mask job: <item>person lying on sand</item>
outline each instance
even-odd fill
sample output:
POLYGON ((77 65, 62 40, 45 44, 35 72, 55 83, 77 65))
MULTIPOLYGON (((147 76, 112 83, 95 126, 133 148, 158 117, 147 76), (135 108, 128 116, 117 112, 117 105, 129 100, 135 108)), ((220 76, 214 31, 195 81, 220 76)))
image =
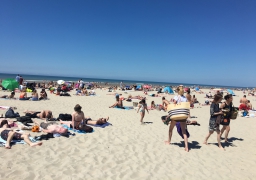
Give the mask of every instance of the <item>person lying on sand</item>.
POLYGON ((17 99, 13 96, 15 96, 15 92, 13 90, 10 95, 4 95, 0 97, 1 98, 15 99, 17 99))
POLYGON ((33 121, 33 122, 41 127, 43 132, 47 133, 51 133, 56 134, 56 133, 61 134, 65 134, 69 131, 68 130, 55 122, 47 122, 47 121, 39 123, 35 121, 33 121))
POLYGON ((42 110, 41 112, 39 111, 28 111, 28 110, 24 112, 26 117, 27 116, 28 116, 32 118, 36 118, 47 119, 53 118, 52 111, 48 110, 42 110))
POLYGON ((60 122, 61 124, 65 124, 67 125, 71 128, 75 129, 79 129, 79 126, 82 125, 86 124, 91 125, 101 125, 107 123, 109 117, 105 118, 100 118, 97 120, 93 120, 89 117, 86 117, 86 119, 82 110, 81 112, 82 107, 78 104, 74 107, 74 112, 72 114, 72 121, 62 121, 60 118, 60 122))
POLYGON ((10 149, 11 147, 11 141, 14 140, 23 140, 29 145, 32 147, 37 146, 41 146, 42 144, 42 142, 37 142, 33 143, 29 138, 30 134, 26 134, 17 132, 16 131, 9 128, 8 127, 8 122, 7 120, 5 125, 4 123, 3 125, 0 129, 1 138, 6 141, 5 147, 6 149, 10 149))

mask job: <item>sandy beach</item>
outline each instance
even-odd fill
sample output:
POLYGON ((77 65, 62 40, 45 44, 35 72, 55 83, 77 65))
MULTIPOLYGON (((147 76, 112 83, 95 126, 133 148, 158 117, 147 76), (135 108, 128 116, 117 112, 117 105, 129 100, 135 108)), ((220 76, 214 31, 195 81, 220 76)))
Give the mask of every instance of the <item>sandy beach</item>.
MULTIPOLYGON (((109 121, 112 125, 104 128, 94 127, 94 133, 80 134, 76 133, 76 136, 54 138, 43 142, 43 146, 32 148, 27 145, 14 145, 9 151, 0 146, 0 164, 1 168, 0 179, 43 179, 47 180, 54 179, 158 179, 164 180, 175 179, 255 179, 256 173, 255 169, 256 163, 256 144, 255 140, 256 118, 249 118, 239 117, 235 120, 231 120, 231 130, 229 134, 230 143, 226 143, 222 140, 223 145, 226 151, 221 151, 217 145, 216 133, 213 134, 208 141, 209 145, 204 145, 203 142, 205 137, 208 132, 208 126, 210 114, 209 111, 210 106, 201 106, 195 105, 195 108, 190 111, 201 126, 188 125, 188 130, 190 134, 189 143, 190 150, 188 153, 184 151, 183 139, 177 134, 176 127, 173 132, 172 145, 165 145, 164 141, 167 140, 169 128, 161 122, 161 117, 168 114, 162 111, 152 110, 145 114, 144 122, 150 122, 145 125, 140 125, 140 115, 134 109, 128 110, 121 110, 108 107, 115 102, 115 96, 110 94, 107 90, 96 89, 97 96, 74 96, 75 91, 70 92, 71 97, 62 97, 51 94, 47 90, 49 100, 35 101, 25 101, 0 99, 0 106, 15 106, 20 115, 24 115, 24 110, 52 110, 55 118, 61 113, 67 113, 71 114, 75 105, 80 104, 85 115, 95 119, 108 116, 110 117, 109 121)), ((240 99, 244 94, 240 91, 235 91, 237 96, 234 96, 233 104, 238 108, 240 99)), ((156 104, 161 104, 161 97, 155 97, 147 96, 147 104, 154 100, 156 104)), ((116 91, 126 97, 130 94, 135 95, 143 95, 142 91, 130 91, 126 94, 122 91, 116 91)), ((204 103, 205 99, 205 94, 198 94, 194 92, 199 102, 204 103)), ((255 109, 256 106, 256 97, 252 96, 247 96, 255 109)), ((124 106, 133 106, 132 102, 124 101, 124 106)), ((169 100, 175 95, 167 95, 161 94, 169 100)), ((0 95, 8 95, 11 93, 1 91, 0 95)), ((5 110, 0 110, 0 114, 5 114, 5 110)), ((31 133, 32 137, 41 133, 31 133)), ((17 98, 20 93, 16 93, 17 98)), ((202 90, 206 92, 209 90, 202 90)))

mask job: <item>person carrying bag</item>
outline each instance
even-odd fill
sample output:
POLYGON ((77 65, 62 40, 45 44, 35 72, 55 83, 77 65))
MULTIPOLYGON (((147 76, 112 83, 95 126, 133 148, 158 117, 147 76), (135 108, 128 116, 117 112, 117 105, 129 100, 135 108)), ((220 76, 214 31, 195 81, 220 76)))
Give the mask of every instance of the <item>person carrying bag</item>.
MULTIPOLYGON (((178 95, 174 97, 174 104, 169 104, 167 107, 168 113, 169 118, 166 119, 169 119, 171 122, 169 127, 168 140, 164 142, 166 143, 164 144, 169 144, 171 143, 172 133, 173 129, 176 124, 176 122, 180 122, 180 125, 184 140, 185 144, 185 151, 189 152, 188 143, 188 137, 186 131, 187 127, 186 126, 186 121, 189 115, 190 109, 190 104, 187 100, 187 99, 184 95, 184 91, 183 86, 179 86, 176 91, 178 94, 178 95)), ((168 124, 170 123, 168 122, 164 122, 168 124)))

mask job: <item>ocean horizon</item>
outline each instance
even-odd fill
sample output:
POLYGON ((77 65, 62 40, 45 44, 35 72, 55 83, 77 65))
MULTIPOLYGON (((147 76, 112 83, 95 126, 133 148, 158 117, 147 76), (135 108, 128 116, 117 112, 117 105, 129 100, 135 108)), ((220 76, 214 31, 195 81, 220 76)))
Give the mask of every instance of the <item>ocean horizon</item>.
MULTIPOLYGON (((202 84, 185 83, 179 82, 181 83, 167 82, 145 81, 143 80, 132 80, 118 79, 114 79, 94 78, 77 77, 57 76, 38 75, 26 74, 21 74, 24 79, 24 81, 53 81, 62 80, 76 82, 80 79, 81 79, 85 82, 93 82, 104 83, 119 84, 122 80, 123 84, 125 84, 129 85, 139 83, 156 85, 165 86, 176 86, 181 84, 185 86, 191 87, 192 86, 208 87, 223 88, 253 88, 253 87, 233 86, 216 85, 202 84)), ((14 78, 18 75, 16 74, 4 73, 0 73, 0 79, 5 80, 3 79, 10 78, 14 78)))

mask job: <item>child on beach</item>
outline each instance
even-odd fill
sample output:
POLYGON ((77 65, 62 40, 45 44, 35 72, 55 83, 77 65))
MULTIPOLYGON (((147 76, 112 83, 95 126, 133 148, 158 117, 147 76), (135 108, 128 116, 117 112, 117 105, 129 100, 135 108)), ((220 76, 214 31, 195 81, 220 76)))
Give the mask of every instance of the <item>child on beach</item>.
POLYGON ((137 114, 140 110, 141 117, 140 121, 142 125, 143 123, 143 119, 145 115, 145 111, 146 109, 148 113, 149 113, 146 102, 145 103, 145 99, 142 99, 139 103, 137 114))

